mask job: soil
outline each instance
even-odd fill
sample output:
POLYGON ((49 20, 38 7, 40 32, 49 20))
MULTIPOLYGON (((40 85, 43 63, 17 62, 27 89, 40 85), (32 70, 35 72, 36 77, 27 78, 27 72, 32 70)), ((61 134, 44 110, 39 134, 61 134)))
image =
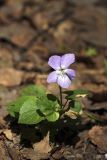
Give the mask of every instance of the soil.
POLYGON ((61 1, 55 0, 1 0, 0 3, 0 160, 107 160, 107 67, 104 62, 107 61, 107 0, 62 0, 61 1), (48 90, 57 95, 59 92, 55 84, 47 84, 46 80, 48 74, 51 70, 47 63, 48 59, 51 55, 58 54, 60 55, 71 52, 76 53, 76 63, 72 65, 77 74, 75 79, 72 84, 71 89, 83 88, 89 90, 91 94, 91 97, 86 97, 81 99, 84 105, 84 110, 93 114, 98 117, 97 121, 91 119, 86 116, 82 116, 81 124, 77 125, 75 130, 74 127, 74 120, 71 119, 69 125, 67 126, 62 125, 62 129, 57 133, 55 142, 51 142, 51 140, 49 145, 47 141, 47 136, 43 138, 40 132, 32 126, 19 125, 13 118, 9 116, 6 107, 7 103, 15 99, 19 95, 20 89, 30 84, 37 84, 35 85, 43 84, 48 90), (92 47, 97 53, 93 56, 89 56, 86 51, 92 47), (34 140, 38 138, 38 142, 34 140), (49 147, 53 146, 52 149, 49 147), (38 144, 42 141, 42 143, 38 144))

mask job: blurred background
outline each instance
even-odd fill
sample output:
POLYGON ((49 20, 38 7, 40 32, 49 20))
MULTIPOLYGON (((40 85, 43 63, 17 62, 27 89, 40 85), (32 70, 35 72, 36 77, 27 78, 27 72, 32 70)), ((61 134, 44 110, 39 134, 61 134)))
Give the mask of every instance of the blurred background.
POLYGON ((52 55, 57 54, 61 55, 65 53, 76 53, 76 63, 71 66, 76 70, 77 74, 76 78, 72 84, 71 89, 75 89, 80 88, 88 89, 92 93, 92 97, 88 99, 83 99, 87 110, 99 116, 102 120, 107 121, 107 0, 39 0, 0 0, 0 107, 0 116, 4 116, 7 114, 5 106, 7 102, 13 100, 17 96, 19 91, 23 86, 34 83, 35 84, 42 84, 49 88, 48 89, 57 94, 58 92, 55 85, 48 85, 46 81, 48 73, 52 70, 47 64, 48 58, 52 55))
POLYGON ((76 53, 76 63, 72 67, 76 70, 77 74, 76 80, 75 80, 71 88, 85 88, 91 91, 96 93, 94 99, 98 101, 103 102, 107 101, 107 0, 59 0, 61 1, 55 0, 0 0, 0 85, 4 87, 12 87, 17 86, 19 87, 31 83, 39 84, 43 84, 47 86, 46 78, 51 69, 47 64, 49 56, 56 54, 61 55, 65 53, 76 53))

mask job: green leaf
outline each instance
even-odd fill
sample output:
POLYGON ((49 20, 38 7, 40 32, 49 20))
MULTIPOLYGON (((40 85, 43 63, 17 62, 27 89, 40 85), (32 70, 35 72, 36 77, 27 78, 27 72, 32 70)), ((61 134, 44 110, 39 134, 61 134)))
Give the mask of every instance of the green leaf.
POLYGON ((70 109, 71 110, 77 113, 80 113, 82 110, 82 106, 80 102, 76 101, 72 102, 69 103, 70 109))
POLYGON ((82 89, 77 89, 79 90, 66 91, 62 92, 68 96, 64 97, 68 100, 74 100, 79 97, 84 97, 89 94, 89 91, 82 89))
POLYGON ((46 117, 47 120, 51 122, 53 122, 59 119, 59 113, 57 112, 53 112, 53 113, 47 116, 46 117))
POLYGON ((18 112, 14 112, 10 111, 9 112, 12 117, 18 118, 19 117, 19 113, 18 112))
POLYGON ((51 94, 47 94, 46 96, 46 91, 43 87, 31 85, 24 89, 23 90, 21 94, 22 97, 19 98, 13 102, 11 102, 8 106, 8 110, 12 116, 16 117, 18 114, 19 119, 18 122, 22 124, 36 124, 46 119, 50 121, 55 121, 59 118, 59 114, 58 112, 60 108, 60 106, 58 102, 58 98, 55 96, 51 94))
POLYGON ((54 101, 58 101, 59 103, 59 100, 55 95, 51 94, 47 94, 48 101, 49 100, 54 101))
POLYGON ((97 55, 97 52, 95 48, 88 48, 85 52, 87 56, 88 56, 92 57, 97 55))
POLYGON ((22 124, 36 124, 43 120, 45 118, 41 116, 37 113, 36 108, 36 99, 37 98, 33 97, 29 99, 23 104, 23 105, 20 110, 19 121, 18 122, 22 124))
POLYGON ((15 113, 17 113, 21 110, 20 109, 25 101, 29 99, 29 96, 24 96, 22 97, 21 97, 14 101, 8 104, 8 108, 7 109, 11 115, 15 117, 15 113))
POLYGON ((19 123, 28 124, 36 124, 45 119, 47 119, 49 121, 56 121, 59 117, 59 113, 56 111, 59 106, 57 102, 58 101, 52 101, 47 98, 47 96, 46 96, 39 98, 35 99, 33 96, 32 99, 29 100, 24 103, 20 110, 19 123))
POLYGON ((48 100, 48 96, 43 96, 45 97, 41 97, 37 99, 37 104, 36 102, 37 106, 37 107, 45 116, 50 114, 56 111, 58 111, 60 106, 59 105, 57 101, 53 101, 49 99, 48 100))
POLYGON ((39 97, 45 95, 46 91, 46 89, 42 86, 30 85, 26 87, 27 88, 22 89, 21 93, 22 97, 23 95, 26 96, 33 95, 37 97, 39 97))

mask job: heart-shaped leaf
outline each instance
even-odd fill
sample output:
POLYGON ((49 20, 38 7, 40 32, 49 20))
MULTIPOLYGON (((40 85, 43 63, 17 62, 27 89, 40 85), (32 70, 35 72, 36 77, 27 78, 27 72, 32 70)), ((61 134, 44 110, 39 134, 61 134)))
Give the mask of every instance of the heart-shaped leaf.
POLYGON ((15 113, 19 113, 20 109, 24 103, 24 102, 30 98, 29 96, 24 96, 20 97, 16 100, 8 104, 8 108, 7 108, 9 112, 9 114, 10 112, 12 116, 15 116, 15 113))
POLYGON ((37 97, 40 97, 46 94, 46 89, 42 86, 30 85, 26 87, 27 88, 22 89, 21 93, 22 97, 24 94, 24 96, 28 96, 33 95, 37 97))
POLYGON ((36 124, 43 120, 45 118, 41 116, 37 113, 36 108, 36 98, 35 97, 31 97, 33 98, 28 99, 23 105, 20 110, 19 122, 18 120, 18 122, 22 124, 36 124))

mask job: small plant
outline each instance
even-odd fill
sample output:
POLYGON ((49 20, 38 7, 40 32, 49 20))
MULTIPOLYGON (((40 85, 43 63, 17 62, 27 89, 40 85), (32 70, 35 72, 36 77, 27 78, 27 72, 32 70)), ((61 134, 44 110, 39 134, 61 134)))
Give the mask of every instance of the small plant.
POLYGON ((95 48, 88 48, 85 52, 87 56, 92 57, 97 55, 98 54, 95 48))
POLYGON ((52 93, 48 93, 48 91, 42 86, 31 85, 22 90, 22 91, 19 98, 12 102, 8 104, 8 110, 11 115, 12 116, 18 119, 18 123, 23 124, 31 125, 32 124, 40 124, 40 122, 46 122, 50 124, 50 123, 54 122, 54 124, 57 124, 59 120, 63 119, 64 117, 68 116, 73 119, 75 119, 79 117, 83 112, 82 105, 79 100, 79 97, 83 97, 87 95, 89 93, 85 90, 62 90, 63 88, 66 89, 72 84, 72 80, 75 78, 76 74, 74 70, 69 68, 71 64, 75 62, 75 55, 70 53, 71 54, 66 54, 62 56, 59 56, 55 55, 50 57, 48 63, 54 70, 54 71, 49 74, 47 80, 48 83, 57 83, 59 87, 59 96, 53 95, 52 93), (63 103, 63 94, 65 98, 65 103, 63 103))
POLYGON ((8 110, 11 115, 16 118, 18 118, 18 123, 25 124, 36 124, 44 120, 46 120, 50 122, 54 122, 56 121, 63 115, 68 111, 69 111, 76 115, 77 117, 81 112, 82 114, 82 108, 80 103, 78 100, 78 95, 88 94, 87 93, 87 92, 82 90, 68 91, 62 91, 62 88, 68 88, 71 84, 72 81, 75 77, 75 71, 72 69, 67 68, 71 65, 71 64, 75 62, 75 55, 73 54, 66 54, 62 56, 61 57, 56 55, 49 58, 49 62, 47 63, 56 71, 51 72, 48 77, 47 80, 48 83, 54 83, 54 82, 58 83, 60 92, 60 96, 58 97, 50 93, 47 93, 45 88, 42 86, 38 86, 32 85, 22 90, 21 95, 19 98, 8 105, 8 110), (66 103, 64 105, 62 102, 62 94, 65 94, 66 103))

